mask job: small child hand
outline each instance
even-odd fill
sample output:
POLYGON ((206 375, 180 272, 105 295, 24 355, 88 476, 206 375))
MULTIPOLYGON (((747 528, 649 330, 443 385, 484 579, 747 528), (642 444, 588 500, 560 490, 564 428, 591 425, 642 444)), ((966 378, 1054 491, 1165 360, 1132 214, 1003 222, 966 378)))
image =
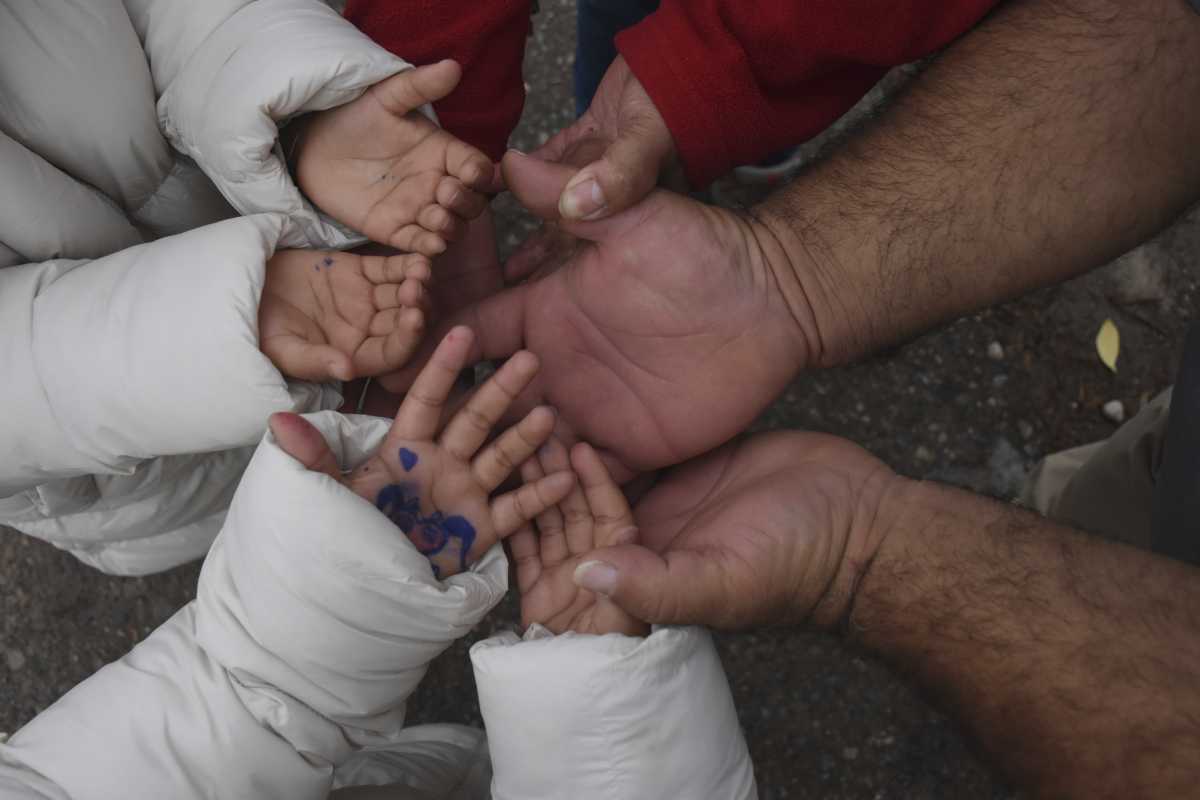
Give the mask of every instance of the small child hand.
POLYGON ((446 97, 460 81, 461 69, 453 60, 404 71, 372 87, 359 99, 299 121, 284 135, 295 137, 295 176, 302 191, 319 209, 378 243, 429 256, 439 255, 460 234, 465 221, 477 217, 489 204, 484 192, 493 189, 497 173, 491 161, 482 153, 439 128, 416 109, 446 97))
POLYGON ((546 476, 573 467, 580 480, 560 503, 537 516, 536 526, 524 525, 509 541, 520 592, 523 625, 539 623, 556 634, 568 631, 593 634, 618 633, 644 637, 650 628, 603 597, 575 585, 572 575, 585 556, 597 548, 637 542, 637 531, 628 503, 593 448, 586 444, 576 445, 569 454, 558 440, 550 439, 537 458, 530 458, 520 469, 526 485, 535 485, 546 476))
POLYGON ((386 373, 407 363, 421 341, 429 301, 426 287, 431 274, 428 258, 414 254, 386 257, 308 250, 282 250, 269 259, 259 310, 259 346, 283 374, 303 380, 347 380, 386 373))
POLYGON ((443 425, 444 404, 470 352, 474 336, 468 328, 453 328, 440 344, 401 405, 393 425, 378 453, 351 473, 344 476, 326 441, 312 425, 296 414, 274 414, 269 424, 279 446, 310 469, 327 474, 370 502, 390 518, 429 559, 435 576, 444 579, 465 570, 500 539, 523 527, 532 518, 566 497, 576 482, 570 470, 558 471, 528 482, 517 490, 489 498, 519 464, 528 459, 551 435, 556 416, 548 407, 538 407, 484 448, 485 440, 511 403, 538 372, 538 360, 525 350, 514 355, 443 425))

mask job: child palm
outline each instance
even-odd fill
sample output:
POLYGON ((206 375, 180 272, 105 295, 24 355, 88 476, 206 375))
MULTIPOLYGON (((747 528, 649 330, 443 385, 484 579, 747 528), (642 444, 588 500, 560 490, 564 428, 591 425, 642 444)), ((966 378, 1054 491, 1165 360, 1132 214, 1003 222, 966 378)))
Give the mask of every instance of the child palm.
POLYGON ((275 414, 270 426, 281 448, 311 469, 324 472, 381 509, 430 560, 435 577, 443 579, 465 570, 500 539, 523 527, 532 517, 562 500, 576 483, 569 470, 544 475, 494 499, 490 497, 520 463, 529 458, 550 437, 556 417, 548 407, 536 408, 486 447, 482 447, 495 424, 537 372, 537 358, 525 351, 512 356, 443 427, 441 420, 447 399, 466 360, 473 339, 468 328, 456 328, 445 337, 405 398, 378 453, 351 473, 343 475, 325 439, 303 418, 293 414, 275 414))
POLYGON ((526 524, 510 538, 510 549, 516 565, 516 578, 521 595, 522 621, 525 625, 538 623, 555 633, 569 631, 592 634, 620 633, 637 636, 648 634, 648 625, 631 616, 604 597, 577 586, 572 578, 576 569, 593 549, 637 542, 637 532, 628 503, 596 453, 588 444, 577 444, 570 453, 554 438, 543 447, 537 458, 530 458, 520 469, 527 486, 572 467, 579 479, 557 506, 549 507, 536 517, 536 525, 526 524))
POLYGON ((462 69, 450 60, 400 73, 372 87, 357 100, 295 123, 296 179, 304 194, 323 211, 378 243, 431 256, 439 254, 461 231, 464 221, 477 217, 488 204, 483 193, 493 187, 495 170, 487 156, 443 130, 417 111, 421 106, 442 99, 457 87, 462 69))
POLYGON ((412 254, 387 257, 307 250, 282 250, 269 259, 259 309, 260 347, 284 375, 305 380, 350 380, 357 376, 382 374, 406 363, 421 341, 428 302, 429 261, 426 257, 412 254))

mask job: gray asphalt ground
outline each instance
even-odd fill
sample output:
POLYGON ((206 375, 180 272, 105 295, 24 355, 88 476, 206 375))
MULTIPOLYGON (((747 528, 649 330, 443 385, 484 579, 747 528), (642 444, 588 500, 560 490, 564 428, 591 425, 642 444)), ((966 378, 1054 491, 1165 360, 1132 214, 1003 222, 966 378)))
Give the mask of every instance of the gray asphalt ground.
MULTIPOLYGON (((1036 459, 1050 452, 1105 437, 1115 426, 1100 413, 1104 402, 1119 398, 1131 413, 1172 381, 1186 324, 1200 300, 1200 214, 1194 213, 1147 245, 1085 278, 964 319, 856 366, 801 375, 759 424, 830 431, 859 442, 906 474, 946 481, 1005 498, 1012 497, 1036 459), (1114 376, 1099 363, 1091 342, 1106 317, 1115 320, 1122 334, 1121 370, 1114 376), (987 355, 994 342, 1004 351, 998 358, 987 355)), ((788 628, 718 638, 764 798, 982 798, 1014 796, 989 770, 974 759, 957 729, 885 666, 831 638, 788 628)), ((0 731, 13 731, 99 667, 118 657, 193 596, 198 569, 195 564, 145 579, 111 579, 44 544, 0 530, 0 731)), ((570 67, 575 30, 572 0, 543 0, 528 58, 529 103, 515 145, 528 150, 572 119, 570 67)), ((486 620, 472 636, 439 659, 412 704, 412 721, 480 722, 466 651, 471 642, 513 622, 515 605, 509 602, 486 620)), ((531 225, 503 198, 498 207, 504 246, 510 249, 531 225)))

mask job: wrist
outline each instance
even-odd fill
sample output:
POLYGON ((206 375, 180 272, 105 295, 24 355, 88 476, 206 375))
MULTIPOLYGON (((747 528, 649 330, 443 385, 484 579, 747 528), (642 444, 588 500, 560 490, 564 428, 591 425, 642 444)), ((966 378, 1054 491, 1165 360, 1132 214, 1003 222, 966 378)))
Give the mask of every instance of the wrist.
POLYGON ((810 615, 809 622, 818 629, 833 631, 844 629, 853 615, 856 600, 873 567, 895 529, 893 516, 897 511, 897 498, 904 496, 915 482, 897 474, 881 462, 856 489, 856 498, 849 520, 848 531, 837 570, 810 615))
POLYGON ((765 239, 773 242, 768 262, 775 280, 798 325, 810 343, 812 367, 829 367, 847 363, 870 351, 872 317, 864 301, 871 295, 848 281, 854 274, 852 267, 860 255, 846 251, 831 235, 836 229, 836 222, 819 221, 818 210, 822 202, 815 191, 805 190, 801 199, 797 188, 789 187, 775 193, 750 211, 765 239))

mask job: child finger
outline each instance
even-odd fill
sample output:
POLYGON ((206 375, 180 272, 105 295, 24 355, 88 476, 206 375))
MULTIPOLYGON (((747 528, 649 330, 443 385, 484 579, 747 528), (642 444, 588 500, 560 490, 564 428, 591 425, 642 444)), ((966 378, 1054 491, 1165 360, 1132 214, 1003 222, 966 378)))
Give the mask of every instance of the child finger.
POLYGON ((366 375, 377 375, 397 369, 407 363, 420 345, 425 322, 424 312, 416 308, 393 309, 395 322, 386 334, 372 335, 362 343, 355 354, 355 362, 359 373, 366 375))
POLYGON ((457 239, 461 234, 465 223, 457 218, 448 210, 437 204, 430 204, 421 209, 417 217, 417 223, 425 229, 435 233, 448 240, 457 239))
POLYGON ((556 419, 554 412, 548 407, 542 406, 532 410, 515 425, 508 428, 503 434, 476 456, 472 464, 472 471, 480 486, 490 493, 500 486, 518 466, 530 459, 552 434, 556 419))
POLYGON ((341 470, 336 458, 322 434, 309 422, 297 414, 280 412, 272 414, 268 421, 269 428, 279 447, 309 470, 323 473, 337 481, 342 482, 341 470))
POLYGON ((596 526, 594 547, 605 547, 628 543, 636 536, 636 528, 630 507, 624 494, 614 481, 594 448, 585 443, 579 443, 571 450, 570 457, 571 464, 577 474, 596 526))
POLYGON ((489 204, 489 200, 486 195, 467 188, 456 178, 447 175, 440 180, 435 193, 435 199, 440 206, 465 219, 473 219, 479 216, 489 204))
POLYGON ((523 593, 536 584, 542 573, 542 563, 539 555, 537 537, 531 525, 523 526, 508 539, 510 553, 515 565, 518 590, 523 593))
POLYGON ((448 451, 462 460, 469 460, 489 436, 493 428, 515 399, 529 384, 539 370, 539 359, 529 351, 518 351, 503 364, 475 393, 459 412, 454 415, 440 438, 440 444, 448 451))
MULTIPOLYGON (((569 554, 574 555, 590 552, 594 547, 594 519, 586 497, 577 481, 570 493, 560 502, 560 508, 565 522, 565 539, 569 554)), ((543 468, 547 473, 571 469, 568 451, 560 441, 553 439, 544 446, 539 456, 543 468)))
POLYGON ((495 499, 491 505, 492 520, 494 529, 499 538, 505 538, 518 530, 550 507, 560 502, 570 491, 575 484, 575 475, 570 472, 559 472, 547 476, 533 483, 524 485, 495 499))
MULTIPOLYGON (((536 525, 540 558, 545 567, 552 567, 567 559, 569 553, 566 544, 563 519, 558 507, 554 504, 536 517, 536 525)), ((524 483, 529 484, 535 483, 546 475, 536 458, 529 458, 521 466, 521 476, 524 483)))
POLYGON ((415 280, 407 280, 394 284, 390 283, 375 285, 372 290, 372 300, 376 309, 383 310, 405 307, 415 307, 426 308, 429 303, 428 293, 424 282, 415 280))
POLYGON ((470 189, 485 191, 493 187, 496 171, 492 161, 478 150, 462 141, 455 140, 450 143, 446 150, 445 164, 447 173, 451 176, 457 178, 470 189))
POLYGON ((451 330, 438 345, 427 363, 420 371, 398 410, 389 438, 400 438, 430 441, 438 430, 442 411, 450 391, 456 383, 459 373, 466 365, 474 340, 474 333, 464 325, 451 330))
POLYGON ((433 274, 430 260, 427 256, 417 253, 407 253, 388 257, 370 257, 365 261, 364 270, 369 280, 376 284, 397 284, 409 279, 419 281, 429 281, 433 274))
POLYGON ((399 249, 422 254, 428 257, 434 257, 445 251, 447 245, 444 238, 414 223, 410 223, 397 228, 388 238, 388 244, 399 249))
POLYGON ((259 346, 283 374, 296 379, 321 382, 333 379, 348 381, 356 377, 350 357, 330 345, 314 344, 294 335, 280 335, 263 339, 259 346))

